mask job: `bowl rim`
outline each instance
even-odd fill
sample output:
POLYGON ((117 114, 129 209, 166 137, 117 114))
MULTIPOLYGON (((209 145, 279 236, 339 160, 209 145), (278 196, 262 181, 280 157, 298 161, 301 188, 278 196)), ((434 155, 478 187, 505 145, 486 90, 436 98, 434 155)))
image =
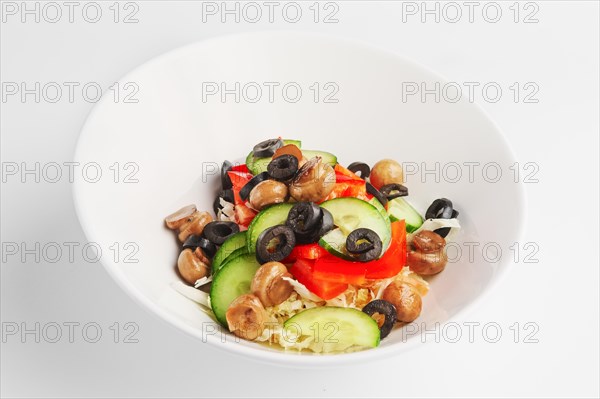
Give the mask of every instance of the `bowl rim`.
MULTIPOLYGON (((201 336, 198 329, 186 323, 181 319, 155 303, 138 289, 119 269, 117 265, 102 258, 100 262, 111 277, 124 292, 146 311, 175 329, 181 331, 199 340, 203 343, 207 342, 220 350, 271 365, 286 366, 298 368, 343 366, 365 361, 387 358, 412 349, 423 343, 419 340, 415 339, 380 347, 348 353, 326 354, 299 353, 292 351, 267 350, 259 346, 240 345, 234 342, 223 343, 216 335, 201 336)), ((284 36, 289 39, 302 40, 308 38, 316 38, 330 43, 351 45, 357 48, 395 59, 425 71, 443 82, 450 81, 442 75, 411 59, 377 45, 361 40, 337 35, 296 30, 266 30, 262 31, 229 34, 212 37, 186 44, 150 58, 129 71, 117 80, 120 82, 127 81, 128 77, 167 58, 193 51, 222 42, 251 38, 258 40, 284 36)), ((513 263, 505 258, 498 263, 503 266, 495 271, 493 278, 483 292, 479 293, 471 302, 456 312, 449 321, 458 321, 489 300, 491 294, 505 279, 513 263)), ((92 239, 91 223, 87 218, 83 209, 81 197, 81 183, 76 180, 72 186, 72 192, 76 214, 86 239, 92 239)), ((526 217, 527 199, 523 182, 519 181, 516 188, 520 209, 520 221, 514 240, 521 242, 527 222, 526 217)), ((82 138, 90 122, 107 99, 105 94, 94 106, 88 114, 80 131, 74 153, 74 161, 81 160, 82 138)), ((515 153, 503 132, 489 114, 476 101, 470 104, 482 114, 503 141, 512 161, 516 161, 515 153)))

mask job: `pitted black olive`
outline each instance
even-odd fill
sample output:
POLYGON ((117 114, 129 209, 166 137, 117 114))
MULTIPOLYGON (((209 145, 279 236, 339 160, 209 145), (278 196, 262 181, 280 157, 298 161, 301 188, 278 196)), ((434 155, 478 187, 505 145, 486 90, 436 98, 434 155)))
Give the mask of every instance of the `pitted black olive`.
POLYGON ((268 172, 263 172, 255 176, 243 186, 239 193, 241 199, 245 201, 248 200, 250 193, 255 186, 256 186, 263 181, 268 180, 269 176, 268 172))
POLYGON ((259 143, 254 146, 253 151, 255 157, 272 157, 276 150, 280 148, 284 145, 283 140, 279 139, 270 139, 259 143))
POLYGON ((366 191, 370 194, 374 196, 384 207, 386 206, 388 201, 386 197, 376 188, 370 183, 366 181, 366 191))
POLYGON ((218 210, 223 209, 221 205, 221 198, 228 202, 233 204, 234 202, 234 194, 233 190, 229 189, 228 190, 224 190, 219 192, 215 199, 213 203, 213 209, 215 213, 215 215, 218 215, 218 210))
POLYGON ((318 233, 318 238, 322 237, 323 236, 334 228, 334 223, 332 214, 327 210, 323 208, 321 208, 322 214, 321 226, 318 233))
POLYGON ((231 170, 233 165, 232 163, 226 160, 225 160, 222 165, 221 170, 221 177, 222 189, 225 190, 230 189, 233 187, 232 182, 227 172, 231 170))
MULTIPOLYGON (((453 209, 453 203, 448 199, 444 198, 440 198, 435 200, 428 208, 426 214, 426 219, 435 218, 449 219, 458 217, 459 212, 453 209)), ((451 228, 445 227, 446 228, 435 229, 434 232, 444 238, 449 234, 451 228)))
POLYGON ((392 184, 385 185, 381 187, 380 192, 389 200, 400 197, 408 196, 408 188, 403 185, 394 183, 392 184))
MULTIPOLYGON (((441 228, 434 230, 434 232, 444 238, 448 235, 451 229, 452 228, 447 227, 445 228, 441 228)), ((457 217, 459 213, 457 210, 453 210, 451 218, 455 218, 457 217)))
POLYGON ((298 171, 298 160, 295 156, 288 154, 284 154, 272 160, 268 165, 267 170, 270 177, 276 180, 284 182, 290 181, 295 176, 298 171))
POLYGON ((360 228, 351 232, 346 239, 346 250, 352 255, 357 255, 357 259, 362 262, 367 262, 376 259, 381 255, 382 249, 382 243, 380 237, 373 230, 366 228, 360 228))
MULTIPOLYGON (((385 300, 379 299, 377 300, 373 300, 363 307, 362 311, 368 315, 373 317, 376 313, 384 317, 383 323, 379 326, 381 339, 385 338, 391 331, 394 325, 397 320, 397 314, 396 307, 391 303, 385 300)), ((376 320, 380 325, 380 320, 376 320)))
POLYGON ((347 169, 358 175, 363 179, 365 179, 369 177, 370 173, 370 167, 366 163, 360 162, 354 162, 349 165, 348 165, 347 169))
POLYGON ((256 245, 256 259, 262 264, 273 261, 280 261, 289 256, 296 244, 296 241, 294 233, 288 226, 282 225, 277 225, 264 230, 259 236, 256 245))
POLYGON ((201 236, 197 235, 190 235, 186 240, 183 245, 184 250, 188 248, 194 250, 198 247, 202 249, 204 253, 208 258, 212 258, 215 254, 217 250, 216 245, 201 236))
POLYGON ((296 236, 296 241, 303 244, 313 242, 318 239, 323 215, 322 210, 319 206, 312 202, 297 202, 292 208, 288 214, 286 222, 286 226, 290 227, 296 236))
MULTIPOLYGON (((442 227, 441 229, 436 229, 432 231, 443 238, 447 238, 446 237, 450 231, 451 228, 449 227, 442 227)), ((453 219, 457 217, 458 215, 458 211, 455 209, 452 210, 452 215, 451 219, 453 219)))
POLYGON ((223 244, 227 238, 236 233, 239 232, 239 227, 236 223, 232 222, 222 221, 214 221, 209 223, 204 227, 203 234, 204 237, 214 244, 219 245, 223 244))
POLYGON ((433 200, 432 204, 428 208, 426 212, 426 219, 435 219, 437 218, 448 219, 452 217, 453 207, 452 203, 449 199, 443 198, 433 200))

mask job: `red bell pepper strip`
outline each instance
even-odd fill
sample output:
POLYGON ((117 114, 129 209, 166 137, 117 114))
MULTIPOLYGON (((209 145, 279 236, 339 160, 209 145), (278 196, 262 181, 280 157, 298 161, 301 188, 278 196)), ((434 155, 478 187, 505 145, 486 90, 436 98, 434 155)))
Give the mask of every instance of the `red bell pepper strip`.
POLYGON ((238 164, 240 165, 236 165, 232 166, 231 171, 241 172, 246 173, 250 173, 250 172, 246 164, 238 164))
POLYGON ((241 225, 247 227, 255 216, 257 212, 246 206, 244 201, 239 197, 239 192, 244 185, 253 177, 250 173, 235 171, 229 171, 228 174, 232 182, 234 195, 236 222, 241 225))
POLYGON ((366 279, 380 279, 392 277, 398 274, 406 264, 407 254, 406 229, 405 220, 393 222, 391 225, 392 235, 390 246, 384 255, 378 259, 367 263, 367 268, 366 279))
POLYGON ((317 279, 332 282, 360 285, 369 279, 380 279, 392 277, 398 274, 406 264, 406 239, 405 222, 402 220, 392 223, 392 237, 390 246, 384 255, 379 259, 368 262, 357 262, 345 260, 331 255, 321 257, 315 261, 313 268, 313 277, 317 279))
POLYGON ((296 280, 307 287, 307 289, 324 300, 328 300, 337 296, 346 290, 348 285, 347 284, 324 281, 315 278, 313 272, 313 267, 314 261, 306 259, 298 259, 289 270, 296 280))
POLYGON ((331 282, 352 284, 357 285, 365 284, 366 267, 366 263, 349 261, 340 258, 330 254, 316 260, 313 269, 313 275, 315 278, 331 282))
POLYGON ((313 260, 318 259, 321 257, 329 255, 327 251, 317 243, 312 243, 310 244, 304 244, 296 245, 293 249, 290 255, 286 259, 283 263, 291 263, 298 259, 308 259, 313 260))
POLYGON ((364 183, 364 179, 362 179, 357 175, 355 173, 344 167, 339 164, 334 165, 334 169, 336 177, 336 182, 353 181, 354 180, 363 181, 364 183))
POLYGON ((361 199, 366 199, 367 194, 366 189, 366 182, 363 180, 346 180, 348 181, 336 182, 332 191, 323 201, 335 198, 344 197, 353 197, 361 199))

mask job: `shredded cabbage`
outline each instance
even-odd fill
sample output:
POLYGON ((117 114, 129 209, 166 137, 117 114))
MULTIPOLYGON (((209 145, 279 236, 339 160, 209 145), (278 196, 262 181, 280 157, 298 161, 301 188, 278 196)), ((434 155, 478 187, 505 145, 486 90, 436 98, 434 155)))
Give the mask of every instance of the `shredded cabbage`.
POLYGON ((217 220, 220 221, 228 221, 235 222, 235 215, 234 204, 231 203, 220 197, 220 201, 221 209, 218 210, 217 215, 217 220))
POLYGON ((197 280, 194 285, 195 288, 198 288, 211 282, 212 282, 212 275, 210 276, 206 276, 202 278, 197 280))
POLYGON ((209 294, 202 291, 193 287, 187 285, 180 281, 176 281, 171 283, 171 287, 176 291, 185 297, 209 309, 211 309, 209 301, 209 294))
POLYGON ((455 218, 451 219, 429 219, 425 220, 423 224, 415 231, 411 234, 408 234, 407 238, 408 242, 412 241, 412 238, 418 233, 424 230, 428 230, 432 231, 441 228, 447 227, 451 228, 449 233, 446 238, 446 241, 451 241, 452 238, 457 232, 461 227, 458 219, 455 218))

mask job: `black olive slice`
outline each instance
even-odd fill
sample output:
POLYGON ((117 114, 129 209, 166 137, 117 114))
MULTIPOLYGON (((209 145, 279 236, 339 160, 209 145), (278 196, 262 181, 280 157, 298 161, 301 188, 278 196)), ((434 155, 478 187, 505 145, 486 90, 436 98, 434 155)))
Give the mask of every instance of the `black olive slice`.
POLYGON ((229 189, 228 190, 224 190, 219 192, 215 199, 213 203, 213 209, 215 213, 215 215, 218 215, 218 210, 222 209, 223 208, 221 205, 220 199, 222 198, 226 201, 233 204, 234 202, 234 195, 233 190, 229 189))
POLYGON ((388 336, 397 320, 397 312, 396 308, 393 304, 389 302, 384 300, 379 299, 377 300, 373 300, 363 307, 362 311, 371 317, 377 313, 385 317, 383 324, 379 327, 380 331, 380 338, 382 339, 388 336))
POLYGON ((215 254, 217 250, 216 245, 201 236, 197 235, 190 235, 185 241, 183 245, 183 249, 190 249, 194 250, 199 247, 203 250, 204 254, 209 258, 212 258, 215 254))
POLYGON ((245 201, 248 200, 250 193, 255 186, 256 186, 263 181, 267 180, 269 179, 269 175, 267 172, 263 172, 255 176, 243 186, 239 193, 241 199, 245 201))
MULTIPOLYGON (((452 228, 447 227, 445 228, 441 228, 434 230, 434 232, 444 238, 448 235, 451 229, 452 228)), ((459 214, 459 212, 458 211, 453 209, 452 215, 451 218, 456 218, 459 214)))
POLYGON ((429 207, 426 212, 426 219, 434 219, 439 218, 448 219, 452 217, 453 209, 452 202, 448 199, 444 198, 440 198, 433 201, 429 207))
POLYGON ((235 233, 239 232, 239 227, 236 223, 232 222, 224 221, 214 221, 209 223, 204 227, 203 234, 204 237, 214 244, 219 245, 223 244, 226 240, 228 238, 235 233))
POLYGON ((393 183, 391 184, 385 185, 381 187, 380 192, 389 200, 400 197, 408 196, 408 188, 400 184, 393 183))
POLYGON ((322 217, 321 226, 318 233, 318 238, 322 237, 323 236, 334 228, 334 223, 332 214, 327 210, 323 208, 321 208, 322 213, 322 217))
POLYGON ((284 145, 283 140, 279 139, 270 139, 261 142, 255 145, 253 151, 255 157, 272 157, 276 150, 280 148, 284 145))
POLYGON ((322 216, 322 210, 319 206, 312 202, 298 202, 290 210, 286 221, 286 225, 291 228, 293 232, 297 235, 298 241, 304 243, 304 241, 309 240, 308 242, 317 235, 320 228, 322 216))
POLYGON ((259 236, 256 245, 256 257, 260 264, 273 261, 281 261, 290 255, 296 243, 294 232, 288 226, 282 225, 278 225, 265 229, 259 236))
POLYGON ((381 255, 382 249, 382 243, 380 237, 373 230, 365 228, 360 228, 351 232, 346 239, 346 250, 352 255, 357 255, 357 259, 362 262, 370 261, 376 259, 381 255))
POLYGON ((370 194, 374 196, 384 207, 386 206, 388 201, 386 197, 376 188, 370 183, 366 181, 366 191, 370 194))
MULTIPOLYGON (((434 218, 438 218, 449 219, 458 217, 459 212, 453 209, 453 203, 448 199, 445 198, 435 199, 427 210, 426 215, 427 219, 434 218)), ((434 230, 434 232, 444 238, 449 234, 451 228, 446 227, 434 230)))
POLYGON ((365 179, 369 177, 370 173, 370 167, 366 163, 360 162, 354 162, 349 165, 348 165, 347 169, 358 175, 363 179, 365 179))
POLYGON ((268 165, 267 170, 270 177, 276 180, 284 182, 288 181, 295 177, 295 176, 298 171, 298 160, 295 156, 288 154, 284 154, 272 160, 268 165))
POLYGON ((221 170, 221 177, 222 189, 225 190, 230 189, 233 187, 232 182, 227 172, 231 170, 233 165, 232 163, 226 160, 225 160, 222 165, 221 170))

